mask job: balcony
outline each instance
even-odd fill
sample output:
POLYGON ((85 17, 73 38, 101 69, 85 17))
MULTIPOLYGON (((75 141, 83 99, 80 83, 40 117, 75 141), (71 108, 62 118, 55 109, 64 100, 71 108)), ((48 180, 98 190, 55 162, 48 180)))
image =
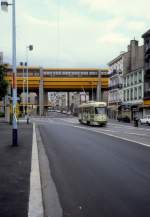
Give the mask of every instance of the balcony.
POLYGON ((117 84, 115 85, 111 86, 110 85, 109 90, 117 89, 121 89, 123 85, 121 84, 117 84))
POLYGON ((112 69, 114 70, 110 73, 110 77, 115 76, 113 75, 118 75, 118 73, 116 69, 112 69))

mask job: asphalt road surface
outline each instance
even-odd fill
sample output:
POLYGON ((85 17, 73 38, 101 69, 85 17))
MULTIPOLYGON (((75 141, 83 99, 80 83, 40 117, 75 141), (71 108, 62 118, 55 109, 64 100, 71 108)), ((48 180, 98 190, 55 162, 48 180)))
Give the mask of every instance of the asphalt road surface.
POLYGON ((49 162, 52 177, 56 186, 61 206, 63 210, 63 217, 150 217, 150 143, 149 128, 146 132, 144 129, 137 129, 127 126, 122 127, 121 125, 110 124, 105 128, 89 127, 78 124, 75 119, 60 118, 36 119, 36 123, 38 123, 42 139, 49 162))

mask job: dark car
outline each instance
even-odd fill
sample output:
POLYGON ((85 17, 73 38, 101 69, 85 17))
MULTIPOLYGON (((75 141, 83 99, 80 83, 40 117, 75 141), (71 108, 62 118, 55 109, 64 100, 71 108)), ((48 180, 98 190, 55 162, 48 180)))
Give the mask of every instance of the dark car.
POLYGON ((118 121, 122 121, 128 123, 130 123, 130 118, 128 116, 124 116, 118 115, 117 119, 118 121))

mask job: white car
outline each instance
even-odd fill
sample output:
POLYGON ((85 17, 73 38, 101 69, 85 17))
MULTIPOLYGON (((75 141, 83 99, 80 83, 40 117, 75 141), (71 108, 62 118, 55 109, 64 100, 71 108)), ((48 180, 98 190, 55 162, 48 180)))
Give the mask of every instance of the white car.
POLYGON ((146 124, 150 125, 150 115, 149 115, 145 116, 145 117, 140 119, 140 123, 142 124, 146 124))

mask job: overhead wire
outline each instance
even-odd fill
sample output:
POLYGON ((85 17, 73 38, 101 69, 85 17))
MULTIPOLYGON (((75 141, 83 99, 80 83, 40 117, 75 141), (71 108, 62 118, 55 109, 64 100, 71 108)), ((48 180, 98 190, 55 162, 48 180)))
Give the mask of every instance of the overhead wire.
POLYGON ((59 68, 60 67, 60 63, 61 49, 61 36, 60 21, 60 8, 61 10, 60 0, 57 0, 57 33, 56 33, 57 35, 57 39, 56 44, 57 42, 56 48, 57 46, 56 57, 56 67, 59 68))

